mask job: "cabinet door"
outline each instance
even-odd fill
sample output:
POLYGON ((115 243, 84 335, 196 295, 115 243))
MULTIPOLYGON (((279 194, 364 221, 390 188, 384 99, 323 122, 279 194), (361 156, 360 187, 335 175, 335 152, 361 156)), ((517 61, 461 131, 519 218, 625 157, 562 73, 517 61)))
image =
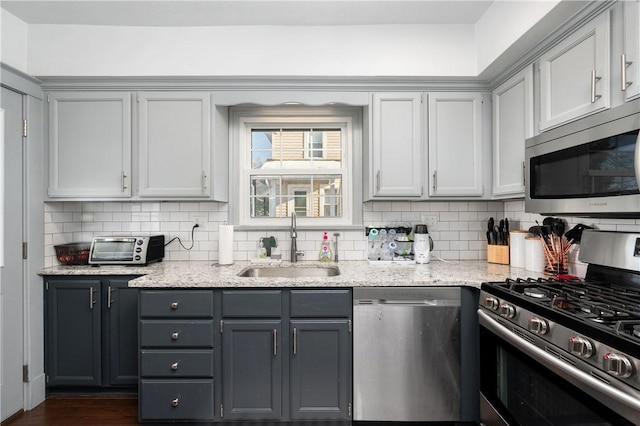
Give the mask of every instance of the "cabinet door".
POLYGON ((94 198, 129 197, 131 192, 131 95, 127 92, 61 92, 48 94, 49 111, 49 197, 90 197, 94 198))
POLYGON ((624 57, 620 58, 620 65, 616 65, 614 59, 614 67, 618 66, 625 72, 620 74, 620 82, 621 90, 625 90, 625 99, 628 100, 634 99, 640 95, 640 3, 637 1, 626 1, 622 3, 624 22, 624 57))
POLYGON ((281 320, 224 320, 222 336, 222 384, 223 416, 225 420, 245 420, 280 419, 282 412, 282 351, 281 320))
POLYGON ((482 172, 483 174, 482 135, 481 123, 482 117, 482 93, 434 93, 429 95, 429 167, 431 180, 429 191, 430 196, 483 196, 482 172))
POLYGON ((533 136, 533 70, 530 66, 494 90, 493 95, 493 196, 524 196, 524 185, 525 139, 533 136))
POLYGON ((422 93, 374 93, 372 101, 372 125, 371 180, 373 187, 372 194, 377 197, 420 197, 423 191, 422 106, 422 93))
POLYGON ((46 365, 47 385, 52 386, 66 385, 81 386, 100 386, 102 381, 101 372, 101 283, 99 279, 46 279, 46 365))
POLYGON ((541 113, 540 122, 541 131, 609 107, 610 100, 609 91, 610 81, 609 77, 610 57, 609 11, 605 11, 564 40, 540 58, 541 113))
POLYGON ((107 279, 103 285, 103 307, 105 314, 104 324, 108 329, 103 333, 107 341, 104 356, 104 367, 109 376, 105 378, 105 383, 111 386, 124 385, 136 385, 138 378, 138 330, 137 321, 138 288, 128 288, 128 281, 134 277, 107 279))
POLYGON ((139 127, 138 133, 139 141, 139 195, 154 197, 186 196, 191 197, 208 197, 210 193, 211 98, 209 92, 186 92, 182 93, 170 92, 141 92, 137 94, 139 127))
POLYGON ((351 385, 351 340, 349 332, 349 320, 291 320, 290 331, 293 339, 291 359, 290 391, 291 405, 291 418, 298 420, 312 419, 347 420, 351 417, 350 405, 351 385))

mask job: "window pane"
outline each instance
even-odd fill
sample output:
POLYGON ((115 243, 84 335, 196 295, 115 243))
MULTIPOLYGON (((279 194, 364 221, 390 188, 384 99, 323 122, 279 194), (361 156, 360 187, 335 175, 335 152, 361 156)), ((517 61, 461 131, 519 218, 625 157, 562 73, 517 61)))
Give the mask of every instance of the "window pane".
POLYGON ((251 181, 251 201, 250 205, 251 211, 251 217, 285 217, 280 215, 283 202, 281 196, 281 178, 278 176, 252 176, 251 181))
POLYGON ((279 161, 274 161, 274 158, 277 158, 277 153, 274 157, 274 144, 279 147, 280 134, 280 130, 270 130, 253 130, 251 136, 251 165, 252 169, 258 169, 280 167, 279 161))

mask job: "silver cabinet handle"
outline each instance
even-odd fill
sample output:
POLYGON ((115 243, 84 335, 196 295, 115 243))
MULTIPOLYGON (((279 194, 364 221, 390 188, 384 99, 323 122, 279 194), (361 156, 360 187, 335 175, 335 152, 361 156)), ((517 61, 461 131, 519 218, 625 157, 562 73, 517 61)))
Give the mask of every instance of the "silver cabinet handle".
POLYGON ((631 61, 627 61, 626 58, 626 54, 622 54, 621 57, 621 89, 622 91, 626 91, 627 87, 631 85, 633 83, 627 81, 626 68, 633 64, 633 62, 631 61))
POLYGON ((171 335, 171 339, 174 341, 178 340, 179 336, 179 333, 177 332, 173 332, 171 335))
POLYGON ((437 188, 437 169, 433 174, 433 191, 436 192, 437 188))
POLYGON ((112 295, 113 289, 110 285, 108 288, 108 294, 107 305, 108 309, 110 309, 113 301, 112 299, 112 295))
POLYGON ((177 310, 178 306, 178 302, 172 302, 170 306, 171 308, 171 310, 177 310))
POLYGON ((179 404, 179 398, 176 398, 171 401, 171 406, 173 407, 177 407, 179 404))
POLYGON ((204 192, 207 188, 206 182, 207 176, 205 172, 206 171, 202 171, 202 189, 204 192))
POLYGON ((597 94, 596 91, 596 83, 602 79, 596 75, 596 71, 595 69, 591 71, 591 103, 595 103, 597 99, 601 98, 601 95, 597 94))
POLYGON ((294 328, 293 331, 293 354, 296 355, 297 353, 297 328, 294 328))
POLYGON ((380 191, 380 187, 381 173, 379 169, 376 173, 376 189, 378 193, 380 191))
POLYGON ((121 184, 122 192, 125 192, 127 188, 125 178, 126 180, 127 176, 123 170, 121 173, 121 184))
POLYGON ((178 370, 178 366, 179 364, 180 363, 176 362, 172 364, 171 365, 171 369, 172 371, 176 371, 178 370))
POLYGON ((95 298, 94 300, 94 295, 95 291, 93 287, 92 287, 89 289, 90 297, 89 299, 90 309, 93 310, 94 305, 96 302, 95 298))
POLYGON ((274 356, 277 355, 277 331, 275 328, 273 331, 273 354, 274 356))

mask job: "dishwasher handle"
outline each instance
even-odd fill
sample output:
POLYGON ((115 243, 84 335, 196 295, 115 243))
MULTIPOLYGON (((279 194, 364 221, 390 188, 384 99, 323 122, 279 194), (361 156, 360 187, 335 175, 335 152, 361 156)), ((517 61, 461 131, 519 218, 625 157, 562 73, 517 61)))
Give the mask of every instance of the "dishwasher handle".
POLYGON ((435 306, 461 306, 460 300, 456 299, 452 300, 444 299, 416 300, 388 299, 378 299, 376 300, 355 300, 354 302, 355 306, 377 305, 404 306, 422 306, 426 307, 435 306))

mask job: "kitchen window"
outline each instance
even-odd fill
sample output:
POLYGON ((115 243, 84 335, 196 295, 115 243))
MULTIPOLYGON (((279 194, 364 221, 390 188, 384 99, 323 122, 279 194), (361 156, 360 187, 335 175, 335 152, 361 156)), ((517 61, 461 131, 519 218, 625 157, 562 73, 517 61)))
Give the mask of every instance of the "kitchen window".
POLYGON ((238 197, 232 204, 232 216, 238 225, 262 227, 288 226, 292 212, 296 213, 299 226, 343 226, 361 222, 353 220, 353 174, 354 168, 353 153, 354 139, 360 140, 361 116, 359 109, 331 107, 322 108, 296 106, 292 107, 245 107, 231 108, 232 167, 239 165, 234 174, 238 197))

